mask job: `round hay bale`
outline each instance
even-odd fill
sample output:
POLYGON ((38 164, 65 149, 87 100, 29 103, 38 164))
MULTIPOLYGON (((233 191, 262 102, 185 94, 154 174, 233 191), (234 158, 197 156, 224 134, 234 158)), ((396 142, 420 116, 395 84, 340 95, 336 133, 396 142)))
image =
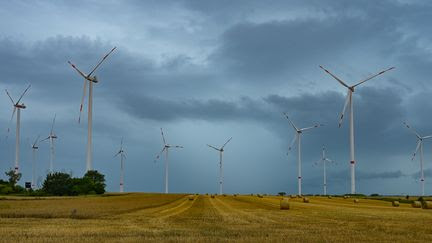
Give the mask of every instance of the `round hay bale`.
POLYGON ((228 195, 224 194, 223 193, 223 197, 226 197, 228 195))
POLYGON ((264 197, 260 194, 257 194, 258 199, 259 198, 263 198, 264 197))
POLYGON ((411 205, 413 208, 421 208, 422 207, 422 203, 419 201, 413 201, 411 205))
POLYGON ((399 207, 400 205, 399 201, 393 201, 392 204, 393 207, 399 207))
POLYGON ((354 199, 354 203, 359 203, 361 201, 358 199, 354 199))
POLYGON ((189 195, 188 198, 190 201, 194 200, 195 196, 194 198, 194 195, 189 195))
POLYGON ((298 198, 304 198, 300 195, 297 195, 298 198))
POLYGON ((303 199, 304 204, 305 203, 309 203, 309 198, 305 197, 303 199))
POLYGON ((215 196, 213 195, 211 195, 211 198, 215 198, 215 196))
POLYGON ((432 209, 432 201, 423 201, 422 204, 422 208, 425 209, 432 209))
POLYGON ((289 200, 288 198, 283 198, 280 202, 280 209, 283 210, 289 210, 290 207, 289 200))
POLYGON ((332 197, 330 196, 328 196, 328 199, 332 199, 332 197))
POLYGON ((296 198, 296 195, 290 195, 290 198, 296 198))
POLYGON ((345 199, 349 198, 347 196, 343 196, 344 200, 345 199))

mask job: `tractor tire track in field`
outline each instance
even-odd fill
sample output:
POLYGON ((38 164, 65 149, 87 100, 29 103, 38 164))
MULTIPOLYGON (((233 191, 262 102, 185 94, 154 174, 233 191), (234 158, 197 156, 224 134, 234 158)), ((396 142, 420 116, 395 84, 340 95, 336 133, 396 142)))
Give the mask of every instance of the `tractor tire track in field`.
POLYGON ((221 199, 219 198, 215 198, 215 200, 212 200, 213 204, 217 210, 221 211, 222 212, 228 212, 228 215, 229 213, 231 217, 236 217, 238 222, 238 217, 235 216, 238 216, 243 217, 245 222, 250 223, 278 223, 277 221, 270 219, 267 217, 257 216, 256 214, 249 212, 245 211, 244 209, 240 209, 244 205, 237 205, 240 204, 231 198, 225 197, 221 199), (231 206, 235 203, 237 207, 231 206), (224 201, 228 201, 229 202, 224 202, 224 201))

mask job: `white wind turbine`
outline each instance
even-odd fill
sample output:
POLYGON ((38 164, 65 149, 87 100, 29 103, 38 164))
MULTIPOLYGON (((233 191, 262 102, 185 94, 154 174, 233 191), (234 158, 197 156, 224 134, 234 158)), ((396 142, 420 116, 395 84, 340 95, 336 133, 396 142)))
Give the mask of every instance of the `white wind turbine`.
POLYGON ((231 141, 232 137, 231 136, 221 148, 218 148, 214 146, 208 144, 206 145, 218 151, 219 151, 220 163, 219 162, 220 168, 219 187, 219 195, 222 195, 223 193, 223 172, 222 168, 223 158, 224 147, 231 141))
POLYGON ((50 173, 53 173, 54 170, 53 165, 54 158, 55 154, 54 141, 54 139, 57 139, 57 137, 53 131, 53 130, 55 123, 56 117, 56 113, 55 116, 54 116, 51 128, 50 133, 48 137, 42 140, 42 141, 49 140, 50 144, 50 173))
POLYGON ((322 152, 322 156, 320 160, 316 163, 314 164, 319 165, 317 164, 322 163, 323 165, 323 187, 324 195, 327 195, 327 187, 326 170, 326 162, 335 162, 326 157, 326 149, 323 145, 322 152))
POLYGON ((116 157, 119 155, 120 155, 120 162, 121 167, 120 180, 120 191, 121 193, 124 192, 124 159, 126 159, 126 154, 124 150, 123 149, 123 137, 121 140, 121 145, 119 151, 113 156, 116 157))
POLYGON ((290 119, 286 113, 284 111, 283 115, 284 114, 294 129, 296 133, 288 149, 288 151, 290 151, 294 145, 294 144, 297 140, 298 158, 298 195, 302 195, 302 177, 301 158, 301 136, 304 131, 308 130, 322 126, 321 124, 317 124, 313 126, 299 129, 294 124, 290 119))
POLYGON ((38 144, 40 136, 38 136, 34 142, 30 144, 32 151, 32 179, 31 186, 34 190, 36 187, 35 181, 36 177, 36 157, 37 151, 39 147, 38 144))
POLYGON ((394 67, 389 68, 384 70, 365 79, 360 81, 357 83, 351 86, 348 85, 340 79, 323 67, 318 66, 335 79, 343 86, 347 88, 347 94, 343 109, 339 119, 339 128, 341 126, 345 112, 349 104, 350 114, 350 160, 351 182, 351 194, 355 194, 356 191, 355 186, 355 163, 354 142, 354 121, 353 100, 352 95, 356 87, 363 83, 380 75, 390 70, 394 69, 394 67))
POLYGON ((426 195, 425 194, 425 190, 424 187, 425 183, 423 167, 424 167, 423 160, 423 141, 426 139, 432 138, 432 135, 422 137, 410 126, 405 122, 404 121, 404 125, 414 133, 418 140, 416 148, 411 160, 415 160, 414 159, 418 151, 420 152, 420 178, 422 189, 422 196, 426 195))
POLYGON ((20 137, 20 113, 21 109, 25 109, 27 107, 23 104, 25 103, 20 104, 20 101, 31 86, 30 84, 24 91, 16 103, 14 101, 7 90, 5 90, 6 94, 7 94, 11 101, 13 106, 14 106, 12 115, 10 121, 12 121, 16 112, 17 113, 16 132, 16 139, 15 158, 15 173, 19 173, 19 157, 20 137))
POLYGON ((93 84, 98 82, 96 75, 92 76, 92 75, 96 70, 102 63, 116 48, 115 46, 111 51, 109 51, 93 69, 88 75, 87 75, 82 72, 73 64, 69 60, 68 63, 85 79, 84 84, 83 95, 81 101, 80 108, 80 112, 78 122, 80 123, 81 114, 83 109, 83 105, 87 91, 87 82, 89 86, 88 92, 89 94, 88 103, 88 130, 87 143, 86 166, 86 171, 93 169, 92 161, 93 155, 92 157, 93 152, 92 141, 92 120, 93 98, 93 84))
POLYGON ((162 149, 156 157, 157 158, 153 161, 155 162, 159 159, 164 151, 165 151, 165 193, 168 193, 168 158, 169 148, 183 148, 183 146, 175 145, 171 145, 166 143, 166 142, 162 128, 161 127, 161 132, 162 138, 164 145, 162 149))

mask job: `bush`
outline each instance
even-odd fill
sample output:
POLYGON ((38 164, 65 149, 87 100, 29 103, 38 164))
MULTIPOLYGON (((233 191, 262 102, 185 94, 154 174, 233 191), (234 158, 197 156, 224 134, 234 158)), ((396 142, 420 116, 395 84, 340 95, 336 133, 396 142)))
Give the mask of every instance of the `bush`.
POLYGON ((58 196, 67 195, 76 195, 99 194, 103 194, 105 191, 105 182, 104 175, 96 171, 88 171, 83 178, 72 178, 69 174, 58 172, 53 173, 48 175, 44 182, 42 190, 46 193, 52 195, 60 195, 58 196))

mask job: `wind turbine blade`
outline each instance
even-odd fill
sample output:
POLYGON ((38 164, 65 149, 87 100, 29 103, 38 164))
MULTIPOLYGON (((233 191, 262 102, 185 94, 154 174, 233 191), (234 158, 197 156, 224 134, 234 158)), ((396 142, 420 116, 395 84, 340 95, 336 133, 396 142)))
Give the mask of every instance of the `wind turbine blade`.
POLYGON ((338 126, 341 127, 345 113, 349 103, 352 96, 352 92, 349 88, 346 96, 346 99, 344 104, 343 109, 340 115, 339 120, 338 126))
POLYGON ((185 148, 183 146, 177 145, 176 146, 172 146, 172 147, 179 148, 185 148))
POLYGON ((121 151, 120 151, 113 156, 113 157, 117 157, 120 153, 121 155, 121 151))
POLYGON ((413 161, 421 145, 422 141, 420 140, 419 140, 416 147, 415 152, 414 152, 412 157, 411 160, 413 161))
POLYGON ((50 135, 54 134, 53 133, 53 130, 56 118, 56 113, 53 119, 52 126, 50 131, 50 135))
POLYGON ((290 119, 286 112, 282 113, 284 114, 287 119, 288 119, 290 123, 296 131, 296 132, 300 131, 298 129, 290 119))
POLYGON ((122 155, 126 160, 127 156, 125 155, 127 155, 125 151, 123 151, 122 155))
POLYGON ((328 162, 334 163, 336 162, 330 159, 326 158, 324 159, 328 162))
POLYGON ((105 55, 102 59, 93 69, 88 75, 88 77, 90 77, 102 63, 116 48, 115 46, 110 52, 105 55))
POLYGON ((121 139, 121 143, 120 150, 124 149, 123 148, 123 136, 121 139))
POLYGON ((38 135, 38 136, 35 141, 34 140, 33 146, 36 146, 40 137, 40 135, 38 135))
POLYGON ((165 151, 166 147, 164 146, 162 150, 158 153, 154 161, 155 162, 159 159, 163 152, 165 151))
POLYGON ((412 127, 405 122, 402 123, 416 135, 419 140, 421 137, 412 127))
POLYGON ((166 142, 162 128, 160 128, 163 141, 164 145, 166 145, 166 142))
POLYGON ((304 131, 309 130, 315 128, 317 128, 324 125, 320 124, 317 124, 313 126, 300 129, 300 131, 304 131))
POLYGON ((429 136, 422 137, 422 139, 427 139, 432 138, 432 135, 427 135, 429 136))
POLYGON ((50 139, 50 136, 40 141, 41 142, 45 141, 46 140, 50 139))
POLYGON ((290 144, 289 148, 288 146, 288 150, 287 155, 289 152, 289 150, 290 152, 295 143, 298 137, 298 134, 296 133, 291 143, 290 144))
POLYGON ((218 151, 219 151, 221 150, 211 145, 207 144, 207 146, 214 149, 218 151))
POLYGON ((5 91, 7 95, 11 101, 14 106, 15 104, 15 103, 12 98, 7 89, 5 89, 5 91))
POLYGON ((21 95, 16 104, 19 104, 20 101, 29 89, 31 86, 30 84, 24 91, 21 95))
POLYGON ((13 111, 11 118, 9 122, 9 126, 7 131, 8 131, 9 134, 11 124, 16 112, 17 107, 15 105, 13 111))
POLYGON ((81 117, 84 104, 84 102, 87 92, 87 82, 88 82, 85 78, 84 83, 83 94, 80 105, 80 110, 78 122, 79 124, 80 122, 81 117))
POLYGON ((350 87, 340 79, 333 74, 322 66, 320 65, 319 67, 324 70, 324 71, 330 75, 335 79, 342 85, 349 89, 352 87, 350 87))
POLYGON ((86 75, 77 68, 74 64, 69 61, 68 62, 72 67, 73 68, 84 78, 87 80, 88 79, 87 75, 86 75))
POLYGON ((220 148, 222 149, 231 141, 232 137, 230 138, 226 141, 226 143, 220 148))
POLYGON ((385 70, 381 71, 380 72, 369 77, 363 80, 352 86, 353 88, 365 82, 378 76, 386 72, 395 68, 396 67, 392 67, 385 70))

